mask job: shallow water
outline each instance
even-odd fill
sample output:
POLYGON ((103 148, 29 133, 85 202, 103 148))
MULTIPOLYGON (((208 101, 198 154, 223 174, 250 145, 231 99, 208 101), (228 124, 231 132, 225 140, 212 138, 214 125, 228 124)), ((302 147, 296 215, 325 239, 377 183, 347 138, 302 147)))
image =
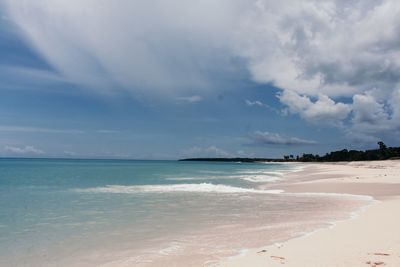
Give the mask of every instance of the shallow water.
POLYGON ((195 266, 212 265, 222 257, 234 255, 245 249, 280 241, 325 225, 332 221, 344 218, 367 201, 362 199, 323 195, 281 194, 277 191, 266 191, 259 189, 259 185, 284 179, 284 174, 300 167, 294 164, 252 164, 158 161, 76 160, 25 160, 1 159, 0 167, 0 266, 195 266))

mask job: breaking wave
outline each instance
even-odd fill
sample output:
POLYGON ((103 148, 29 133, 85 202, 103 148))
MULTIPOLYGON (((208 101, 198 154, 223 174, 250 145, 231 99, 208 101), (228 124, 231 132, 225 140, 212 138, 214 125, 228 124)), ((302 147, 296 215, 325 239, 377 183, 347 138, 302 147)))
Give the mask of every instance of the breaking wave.
POLYGON ((268 194, 278 194, 284 192, 281 190, 261 190, 257 189, 236 187, 225 185, 218 185, 207 183, 203 183, 199 184, 186 184, 164 185, 142 185, 134 186, 112 185, 108 185, 103 187, 99 187, 83 189, 75 189, 76 192, 83 193, 115 193, 119 194, 142 193, 167 193, 182 192, 205 193, 245 193, 268 194))
POLYGON ((267 182, 272 182, 276 181, 281 180, 284 174, 281 172, 272 172, 258 171, 260 172, 255 171, 249 172, 251 171, 247 172, 240 172, 236 174, 231 175, 211 176, 203 176, 181 177, 166 177, 165 180, 178 181, 203 180, 226 179, 239 179, 256 183, 267 182))

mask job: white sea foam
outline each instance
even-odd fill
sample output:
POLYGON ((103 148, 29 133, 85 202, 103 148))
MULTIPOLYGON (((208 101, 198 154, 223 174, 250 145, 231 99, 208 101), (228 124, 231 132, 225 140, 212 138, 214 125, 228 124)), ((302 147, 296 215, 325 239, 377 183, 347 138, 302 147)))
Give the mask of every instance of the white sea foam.
POLYGON ((168 177, 170 178, 165 178, 166 180, 177 181, 183 181, 198 180, 202 180, 205 178, 199 177, 168 177))
POLYGON ((283 176, 286 172, 290 172, 285 170, 278 171, 274 171, 256 170, 242 170, 244 171, 240 171, 237 173, 244 174, 262 174, 276 176, 283 176))
POLYGON ((238 176, 238 178, 244 180, 256 183, 274 182, 275 181, 280 180, 280 177, 275 176, 263 175, 247 175, 245 176, 238 176))
POLYGON ((172 242, 165 247, 159 250, 158 253, 162 255, 166 256, 174 254, 177 254, 184 249, 183 245, 178 242, 172 242))
POLYGON ((249 188, 245 188, 229 186, 225 185, 216 185, 208 183, 202 183, 200 184, 185 184, 163 185, 150 185, 130 186, 114 185, 110 185, 103 187, 99 187, 83 189, 75 189, 76 192, 85 193, 117 193, 121 194, 138 193, 166 193, 183 192, 206 193, 246 193, 269 194, 278 194, 284 192, 281 190, 261 190, 249 188))
POLYGON ((218 171, 204 170, 200 170, 199 173, 212 174, 226 174, 230 172, 224 171, 218 171))
POLYGON ((203 180, 226 179, 239 179, 257 183, 260 182, 271 182, 276 181, 281 179, 281 178, 284 174, 280 172, 239 172, 241 173, 231 175, 217 176, 204 176, 182 177, 169 177, 165 178, 166 180, 177 181, 203 180))
POLYGON ((371 196, 365 195, 360 195, 344 193, 339 193, 311 192, 300 192, 298 193, 285 193, 286 195, 303 196, 308 196, 327 197, 339 197, 343 198, 343 197, 361 200, 369 201, 373 201, 375 199, 371 196))

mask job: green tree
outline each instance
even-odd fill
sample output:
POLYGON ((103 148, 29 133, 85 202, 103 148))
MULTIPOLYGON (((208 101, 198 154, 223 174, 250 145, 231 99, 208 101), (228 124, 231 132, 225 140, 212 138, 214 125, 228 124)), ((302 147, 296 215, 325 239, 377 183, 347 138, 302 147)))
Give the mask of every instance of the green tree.
POLYGON ((379 159, 387 159, 388 157, 388 151, 387 146, 383 143, 385 142, 380 141, 378 142, 379 148, 379 159))
POLYGON ((380 141, 378 142, 379 148, 381 151, 388 149, 387 148, 387 146, 383 143, 385 142, 380 141))

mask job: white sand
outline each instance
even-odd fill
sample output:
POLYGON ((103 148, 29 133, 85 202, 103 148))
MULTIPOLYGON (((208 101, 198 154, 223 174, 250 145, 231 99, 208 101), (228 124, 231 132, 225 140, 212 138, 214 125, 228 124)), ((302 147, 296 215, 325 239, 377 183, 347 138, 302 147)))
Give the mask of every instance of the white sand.
POLYGON ((290 185, 277 185, 289 192, 328 192, 362 194, 369 194, 378 200, 354 219, 338 223, 334 227, 317 231, 307 236, 290 240, 283 244, 266 247, 251 251, 243 256, 224 260, 220 264, 225 267, 246 266, 256 267, 261 266, 331 267, 378 266, 400 266, 400 161, 379 161, 375 162, 363 162, 336 164, 312 164, 300 173, 290 175, 288 179, 296 182, 290 185), (303 181, 308 179, 309 177, 313 181, 303 181))

